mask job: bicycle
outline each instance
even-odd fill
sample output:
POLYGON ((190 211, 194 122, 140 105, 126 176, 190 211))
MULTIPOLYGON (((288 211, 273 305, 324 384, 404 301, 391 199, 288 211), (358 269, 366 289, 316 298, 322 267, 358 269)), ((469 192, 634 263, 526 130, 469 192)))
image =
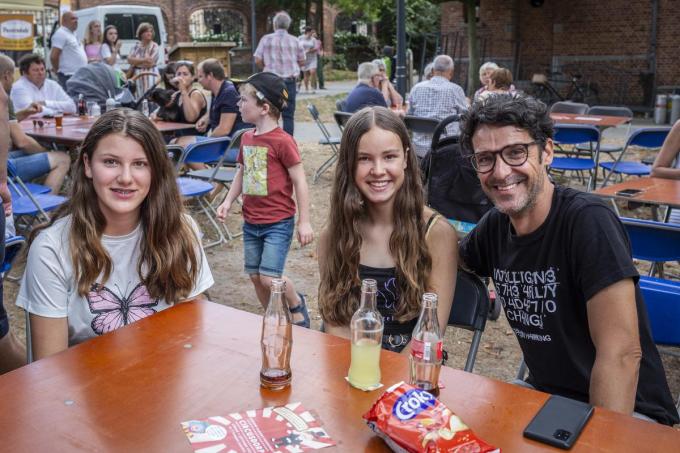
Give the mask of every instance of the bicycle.
MULTIPOLYGON (((551 105, 559 101, 568 101, 584 103, 591 105, 598 103, 598 91, 596 86, 590 82, 584 83, 581 82, 582 74, 571 74, 569 80, 552 79, 553 82, 566 83, 570 83, 566 96, 563 96, 557 88, 552 84, 550 79, 545 75, 538 72, 532 76, 532 81, 533 89, 531 94, 537 99, 542 101, 547 105, 551 105)), ((556 72, 551 72, 550 75, 562 75, 562 73, 556 72)))

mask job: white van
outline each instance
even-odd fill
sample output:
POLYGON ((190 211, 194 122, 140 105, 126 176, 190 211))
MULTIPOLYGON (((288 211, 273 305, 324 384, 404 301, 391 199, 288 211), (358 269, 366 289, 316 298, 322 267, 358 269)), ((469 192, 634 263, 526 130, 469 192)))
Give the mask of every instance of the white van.
POLYGON ((121 51, 121 66, 124 70, 128 67, 127 58, 137 41, 136 31, 139 24, 147 22, 153 25, 155 31, 154 40, 160 47, 158 65, 162 67, 167 63, 168 37, 160 7, 154 7, 131 5, 104 5, 74 11, 78 18, 78 27, 76 33, 79 40, 83 41, 87 25, 93 20, 98 20, 102 25, 102 33, 107 25, 115 25, 119 34, 119 38, 122 42, 121 51))

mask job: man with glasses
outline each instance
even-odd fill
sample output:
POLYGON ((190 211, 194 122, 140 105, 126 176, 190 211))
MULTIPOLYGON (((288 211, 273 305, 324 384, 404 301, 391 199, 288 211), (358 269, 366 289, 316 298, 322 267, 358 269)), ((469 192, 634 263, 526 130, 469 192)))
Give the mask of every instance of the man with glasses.
POLYGON ((346 100, 345 107, 345 112, 353 113, 367 106, 378 106, 387 107, 385 100, 379 88, 382 77, 378 68, 373 62, 364 62, 359 65, 357 71, 358 79, 358 83, 349 94, 346 100))
POLYGON ((553 184, 546 171, 553 158, 553 125, 546 106, 535 99, 502 94, 474 104, 461 121, 461 143, 478 175, 483 189, 495 206, 462 242, 459 251, 464 266, 483 276, 491 276, 509 323, 517 337, 529 372, 528 380, 515 383, 543 391, 589 402, 594 405, 669 425, 678 423, 678 415, 671 397, 661 360, 651 337, 648 319, 638 284, 639 275, 632 262, 628 237, 617 216, 601 199, 593 195, 553 184))

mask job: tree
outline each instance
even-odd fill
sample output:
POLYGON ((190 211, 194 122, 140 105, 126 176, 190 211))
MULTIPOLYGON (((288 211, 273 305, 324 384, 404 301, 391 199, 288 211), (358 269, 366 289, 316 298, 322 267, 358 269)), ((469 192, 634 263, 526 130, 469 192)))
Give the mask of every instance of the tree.
POLYGON ((477 69, 479 65, 478 43, 477 36, 476 13, 476 0, 458 0, 463 2, 465 7, 468 20, 467 34, 468 42, 468 56, 469 60, 468 67, 468 92, 467 94, 471 96, 476 91, 478 84, 477 69))

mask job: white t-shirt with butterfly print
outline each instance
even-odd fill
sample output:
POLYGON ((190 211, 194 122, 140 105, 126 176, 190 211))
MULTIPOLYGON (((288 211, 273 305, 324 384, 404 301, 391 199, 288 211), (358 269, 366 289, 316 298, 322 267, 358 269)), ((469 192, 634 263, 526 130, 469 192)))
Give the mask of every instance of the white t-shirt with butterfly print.
MULTIPOLYGON (((30 247, 25 271, 16 304, 31 313, 41 316, 55 318, 68 317, 68 328, 69 346, 108 332, 170 307, 164 300, 151 298, 145 286, 141 284, 137 269, 140 254, 141 224, 132 232, 123 236, 102 236, 102 243, 115 264, 107 282, 98 288, 94 285, 85 298, 78 295, 69 248, 70 216, 66 216, 41 232, 30 247)), ((214 282, 203 248, 199 246, 201 256, 200 267, 194 287, 188 298, 194 297, 211 287, 214 282)), ((199 230, 194 220, 187 216, 199 238, 199 230)))

